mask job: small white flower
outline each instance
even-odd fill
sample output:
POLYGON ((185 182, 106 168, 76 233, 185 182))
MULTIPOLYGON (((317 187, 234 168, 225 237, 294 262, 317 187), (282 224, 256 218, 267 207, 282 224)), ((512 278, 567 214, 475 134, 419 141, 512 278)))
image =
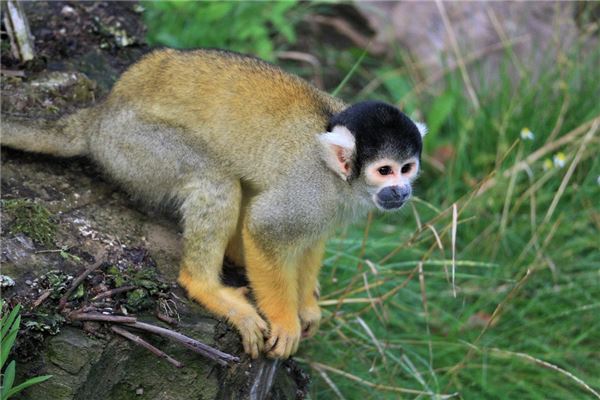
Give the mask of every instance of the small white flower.
POLYGON ((535 137, 533 133, 529 128, 525 127, 521 130, 520 135, 521 139, 526 140, 534 140, 535 137))
POLYGON ((600 185, 600 174, 597 178, 597 184, 600 185))
POLYGON ((558 168, 562 168, 565 166, 566 162, 566 157, 564 153, 563 152, 559 152, 553 156, 553 162, 554 166, 558 168))

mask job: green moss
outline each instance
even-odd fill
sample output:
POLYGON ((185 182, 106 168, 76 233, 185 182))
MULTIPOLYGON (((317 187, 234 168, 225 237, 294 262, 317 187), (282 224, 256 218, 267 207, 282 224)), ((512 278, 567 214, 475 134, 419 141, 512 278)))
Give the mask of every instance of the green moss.
POLYGON ((52 220, 52 214, 43 206, 26 199, 11 199, 2 202, 4 212, 14 219, 10 227, 10 233, 14 235, 20 233, 25 234, 35 242, 46 246, 50 246, 54 243, 54 239, 56 230, 56 225, 52 220))
POLYGON ((111 266, 107 269, 107 273, 114 283, 114 287, 121 287, 127 285, 132 285, 137 289, 127 292, 125 305, 130 312, 139 312, 154 307, 157 298, 163 296, 169 289, 169 285, 159 281, 155 268, 147 268, 137 269, 131 266, 123 270, 115 266, 111 266))
POLYGON ((133 311, 136 311, 149 308, 155 303, 152 298, 149 294, 147 290, 139 288, 127 293, 127 308, 133 311))

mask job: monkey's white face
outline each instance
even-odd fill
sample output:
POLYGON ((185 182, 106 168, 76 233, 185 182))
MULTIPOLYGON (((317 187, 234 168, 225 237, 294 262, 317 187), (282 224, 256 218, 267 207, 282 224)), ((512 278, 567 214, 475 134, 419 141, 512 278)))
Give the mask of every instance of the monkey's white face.
MULTIPOLYGON (((422 146, 421 141, 426 132, 425 124, 412 122, 408 117, 400 118, 400 111, 387 111, 395 116, 389 118, 396 118, 395 125, 383 122, 385 113, 375 104, 372 113, 365 113, 366 117, 375 116, 370 119, 369 124, 365 124, 360 128, 372 131, 365 133, 360 131, 362 140, 361 146, 368 146, 368 153, 357 151, 356 135, 346 126, 341 124, 334 125, 330 131, 318 135, 317 139, 321 146, 323 159, 328 167, 344 181, 352 186, 357 199, 364 205, 373 206, 384 211, 391 211, 399 209, 405 204, 412 194, 412 183, 419 173, 419 156, 422 146), (370 154, 368 160, 360 160, 366 154, 370 154), (355 176, 355 168, 360 168, 359 176, 355 176), (402 157, 403 152, 413 155, 402 157)), ((354 123, 351 117, 348 122, 354 123)))
POLYGON ((418 176, 419 163, 418 159, 414 157, 400 162, 396 160, 385 158, 367 164, 364 170, 364 178, 367 185, 367 189, 375 206, 381 210, 388 211, 396 210, 403 206, 410 197, 412 193, 412 181, 418 176))

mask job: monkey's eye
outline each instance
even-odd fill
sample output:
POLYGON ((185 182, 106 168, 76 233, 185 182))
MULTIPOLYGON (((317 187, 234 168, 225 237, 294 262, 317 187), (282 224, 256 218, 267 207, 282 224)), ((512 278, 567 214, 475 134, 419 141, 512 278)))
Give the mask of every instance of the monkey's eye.
POLYGON ((411 163, 406 163, 408 164, 403 165, 401 169, 401 173, 403 174, 407 174, 408 173, 412 170, 413 166, 413 164, 411 163))
POLYGON ((388 175, 392 174, 393 171, 391 167, 389 166, 383 166, 378 169, 379 174, 382 175, 388 175))

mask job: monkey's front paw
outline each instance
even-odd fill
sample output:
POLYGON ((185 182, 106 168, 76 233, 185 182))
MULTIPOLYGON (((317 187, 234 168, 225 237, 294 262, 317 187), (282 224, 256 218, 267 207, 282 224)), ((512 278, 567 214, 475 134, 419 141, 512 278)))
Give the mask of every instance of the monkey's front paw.
POLYGON ((311 337, 315 334, 318 329, 320 323, 321 317, 321 310, 317 303, 301 307, 299 311, 299 315, 301 324, 302 332, 302 337, 305 338, 311 337))
POLYGON ((265 345, 265 350, 270 358, 288 358, 297 351, 301 336, 301 327, 298 318, 295 318, 290 321, 271 321, 271 331, 269 339, 265 345))
POLYGON ((232 321, 239 332, 241 336, 244 349, 245 352, 255 359, 257 358, 264 347, 265 338, 269 331, 267 323, 256 313, 253 315, 249 315, 243 316, 232 321))

